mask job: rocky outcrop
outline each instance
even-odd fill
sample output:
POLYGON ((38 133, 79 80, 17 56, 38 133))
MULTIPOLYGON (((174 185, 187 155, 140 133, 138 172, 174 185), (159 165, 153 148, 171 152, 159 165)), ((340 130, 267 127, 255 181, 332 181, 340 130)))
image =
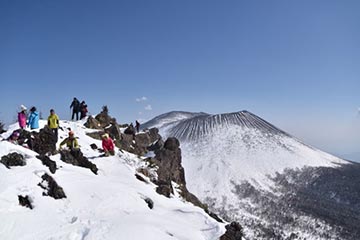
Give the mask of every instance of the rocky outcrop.
POLYGON ((85 124, 83 125, 86 127, 92 129, 102 129, 102 127, 99 121, 91 116, 89 116, 85 124))
POLYGON ((173 193, 173 189, 172 182, 175 182, 178 186, 180 195, 185 199, 195 205, 205 209, 207 207, 199 201, 196 196, 192 194, 188 191, 186 187, 185 174, 184 169, 181 164, 181 152, 180 145, 179 141, 175 138, 168 138, 165 142, 163 147, 159 149, 155 150, 155 158, 153 159, 158 168, 157 172, 158 178, 155 182, 158 186, 156 190, 159 193, 168 197, 173 193))
POLYGON ((26 164, 26 162, 24 156, 18 153, 14 152, 11 153, 7 155, 3 156, 2 155, 0 162, 4 164, 7 168, 10 168, 12 166, 25 166, 26 164))
POLYGON ((70 164, 81 167, 88 168, 95 174, 97 174, 98 169, 96 165, 91 162, 85 157, 83 155, 79 148, 78 150, 70 150, 72 151, 66 150, 61 150, 60 153, 62 162, 63 161, 70 164))
POLYGON ((57 168, 56 162, 50 159, 48 156, 44 155, 39 155, 35 157, 39 159, 40 159, 43 165, 47 166, 49 168, 50 172, 54 174, 56 172, 57 168))
POLYGON ((22 195, 18 195, 18 197, 19 205, 32 209, 33 209, 33 207, 31 203, 30 197, 27 194, 24 198, 22 195))
POLYGON ((225 226, 226 230, 225 234, 220 237, 220 240, 242 240, 243 236, 243 230, 241 225, 237 222, 233 222, 230 224, 225 226))
POLYGON ((102 110, 99 114, 95 116, 95 118, 100 124, 101 128, 104 128, 112 124, 116 124, 116 119, 109 116, 108 106, 103 106, 102 110))
POLYGON ((18 140, 17 139, 18 144, 28 148, 42 155, 48 153, 52 154, 56 152, 56 146, 57 140, 54 135, 50 128, 46 126, 38 132, 31 132, 24 130, 17 130, 20 134, 18 140))
POLYGON ((66 198, 66 196, 62 187, 59 186, 56 182, 50 175, 46 174, 45 173, 42 177, 42 183, 41 181, 38 185, 45 190, 43 193, 44 196, 49 196, 54 198, 55 199, 59 199, 66 198))

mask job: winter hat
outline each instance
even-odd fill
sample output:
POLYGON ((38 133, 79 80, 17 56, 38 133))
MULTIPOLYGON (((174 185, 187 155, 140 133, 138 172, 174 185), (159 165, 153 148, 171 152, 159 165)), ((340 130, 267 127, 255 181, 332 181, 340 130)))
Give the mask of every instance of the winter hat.
POLYGON ((102 135, 102 138, 108 138, 110 136, 106 133, 102 135))
POLYGON ((21 111, 24 111, 28 109, 23 105, 20 106, 21 111))

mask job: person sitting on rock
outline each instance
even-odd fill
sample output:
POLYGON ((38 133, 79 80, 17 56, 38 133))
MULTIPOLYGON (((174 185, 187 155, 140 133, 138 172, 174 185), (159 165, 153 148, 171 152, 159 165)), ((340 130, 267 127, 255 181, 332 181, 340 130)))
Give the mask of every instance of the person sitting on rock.
POLYGON ((69 132, 69 137, 65 138, 60 144, 60 150, 62 150, 62 148, 65 144, 68 149, 69 149, 71 154, 76 158, 78 157, 80 150, 78 142, 74 135, 74 132, 72 131, 69 132))
POLYGON ((113 140, 111 139, 107 133, 106 133, 102 135, 102 147, 104 151, 106 157, 107 156, 112 155, 112 156, 115 155, 114 146, 113 140))
POLYGON ((21 134, 17 131, 14 131, 7 140, 12 143, 17 144, 18 144, 18 139, 20 135, 21 134))

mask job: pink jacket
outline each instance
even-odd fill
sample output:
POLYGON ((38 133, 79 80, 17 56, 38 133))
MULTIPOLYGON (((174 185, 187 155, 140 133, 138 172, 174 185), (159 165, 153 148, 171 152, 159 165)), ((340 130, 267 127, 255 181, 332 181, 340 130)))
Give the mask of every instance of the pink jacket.
POLYGON ((102 147, 104 151, 114 151, 114 144, 112 139, 110 138, 105 138, 107 139, 103 139, 102 142, 102 147))
POLYGON ((26 127, 26 123, 27 117, 25 113, 23 112, 19 112, 18 115, 18 120, 20 128, 24 128, 26 127))

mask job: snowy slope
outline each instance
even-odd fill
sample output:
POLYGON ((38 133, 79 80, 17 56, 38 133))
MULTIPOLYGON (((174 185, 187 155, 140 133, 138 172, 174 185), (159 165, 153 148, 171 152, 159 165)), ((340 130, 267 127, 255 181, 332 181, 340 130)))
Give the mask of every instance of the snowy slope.
MULTIPOLYGON (((336 237, 338 233, 327 222, 330 207, 326 205, 318 218, 302 213, 307 206, 297 206, 299 199, 295 200, 296 209, 292 206, 287 206, 294 198, 290 198, 291 194, 312 200, 312 195, 316 194, 316 189, 308 190, 306 181, 313 182, 317 181, 316 177, 319 172, 330 175, 331 169, 336 169, 351 163, 309 146, 248 111, 242 111, 233 113, 212 115, 208 114, 196 115, 179 120, 174 111, 169 115, 163 113, 162 117, 166 119, 167 124, 160 128, 160 133, 164 136, 174 136, 180 140, 184 167, 189 190, 211 206, 213 210, 225 217, 238 219, 240 223, 246 225, 245 233, 249 236, 258 239, 267 239, 272 238, 284 239, 295 232, 299 232, 300 236, 310 239, 316 239, 329 233, 336 237), (291 180, 304 185, 303 195, 296 192, 289 194, 292 190, 286 188, 291 184, 291 180), (309 176, 308 179, 297 179, 303 175, 309 176), (257 232, 262 226, 265 230, 261 233, 257 232), (275 215, 280 215, 275 219, 270 219, 275 215), (286 220, 290 226, 285 226, 286 220), (299 219, 289 221, 285 219, 299 219), (277 208, 284 212, 279 213, 277 208), (274 235, 267 233, 273 231, 274 235), (315 225, 321 226, 315 229, 315 225), (173 120, 169 119, 173 116, 173 120)), ((337 188, 326 190, 336 192, 343 187, 338 184, 337 188)), ((158 116, 153 123, 162 123, 162 119, 158 116)), ((339 204, 349 205, 347 200, 342 199, 339 204)), ((333 239, 330 237, 323 237, 323 239, 333 239)))
MULTIPOLYGON (((155 185, 137 180, 134 175, 136 167, 143 164, 137 157, 129 153, 122 153, 117 150, 114 157, 98 157, 99 153, 91 149, 89 145, 94 142, 101 147, 101 142, 87 136, 86 132, 93 131, 83 127, 83 121, 73 122, 63 121, 59 122, 65 131, 59 131, 59 141, 67 136, 68 128, 74 129, 82 151, 99 169, 98 175, 94 175, 90 170, 61 162, 59 154, 49 157, 56 162, 59 169, 53 175, 36 157, 36 153, 23 147, 4 141, 0 141, 0 157, 11 152, 19 152, 27 157, 27 166, 7 168, 0 163, 0 240, 41 240, 50 239, 54 240, 67 239, 71 240, 126 239, 154 239, 158 240, 167 239, 218 239, 224 232, 224 226, 219 224, 200 209, 175 197, 169 199, 155 192, 155 185), (38 185, 41 181, 41 176, 45 172, 52 176, 64 190, 68 198, 58 200, 42 195, 43 190, 38 185), (33 210, 18 205, 17 195, 30 195, 34 206, 33 210), (144 198, 151 198, 154 203, 154 208, 150 210, 145 202, 144 198)), ((17 127, 17 123, 1 136, 5 138, 17 127)), ((45 125, 45 121, 41 121, 41 127, 45 125)))

